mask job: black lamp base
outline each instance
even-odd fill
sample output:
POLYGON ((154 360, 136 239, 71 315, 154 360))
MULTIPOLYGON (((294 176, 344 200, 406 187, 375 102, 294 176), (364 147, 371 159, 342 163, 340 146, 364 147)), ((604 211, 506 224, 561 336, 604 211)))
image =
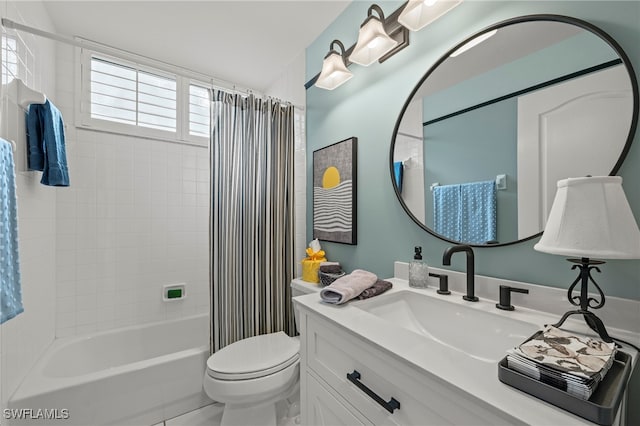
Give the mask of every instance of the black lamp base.
POLYGON ((583 316, 588 326, 599 335, 602 340, 608 343, 614 342, 609 335, 602 321, 592 312, 587 309, 598 309, 605 305, 605 295, 591 276, 591 270, 594 269, 600 273, 600 268, 592 265, 600 265, 606 263, 602 261, 592 260, 585 258, 579 259, 567 259, 569 262, 578 263, 571 268, 574 269, 579 268, 580 272, 576 279, 569 288, 567 296, 570 303, 575 306, 579 306, 580 309, 566 312, 560 320, 552 326, 559 328, 569 316, 578 314, 583 316), (588 296, 588 285, 590 280, 593 283, 598 291, 600 300, 588 296), (579 282, 581 283, 580 296, 572 296, 574 289, 579 282))
POLYGON ((604 342, 609 343, 613 342, 613 339, 609 335, 602 321, 593 313, 589 311, 575 310, 566 312, 560 320, 555 324, 552 325, 558 329, 570 315, 582 314, 587 324, 593 331, 597 332, 600 337, 604 342))

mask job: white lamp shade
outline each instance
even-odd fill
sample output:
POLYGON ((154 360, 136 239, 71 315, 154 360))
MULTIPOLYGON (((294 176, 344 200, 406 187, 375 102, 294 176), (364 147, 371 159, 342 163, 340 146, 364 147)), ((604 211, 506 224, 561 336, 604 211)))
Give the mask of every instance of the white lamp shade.
POLYGON ((358 40, 354 49, 349 58, 350 61, 364 66, 368 66, 386 54, 396 46, 398 42, 390 37, 386 32, 381 21, 374 16, 370 16, 364 24, 360 27, 358 40))
POLYGON ((332 90, 338 87, 350 79, 353 75, 347 68, 341 55, 334 51, 329 54, 324 60, 321 72, 315 84, 315 86, 323 89, 332 90))
POLYGON ((544 232, 539 242, 534 246, 534 250, 559 255, 606 259, 640 259, 640 232, 622 187, 622 178, 615 176, 572 178, 558 181, 558 187, 544 232))
POLYGON ((401 13, 398 18, 399 23, 410 30, 417 31, 434 21, 455 7, 463 1, 461 0, 410 0, 401 13))

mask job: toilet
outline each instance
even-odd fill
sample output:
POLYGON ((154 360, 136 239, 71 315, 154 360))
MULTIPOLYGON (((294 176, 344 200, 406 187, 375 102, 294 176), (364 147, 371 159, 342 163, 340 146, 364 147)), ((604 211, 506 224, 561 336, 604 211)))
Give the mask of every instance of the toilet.
MULTIPOLYGON (((230 344, 209 357, 203 383, 205 393, 213 400, 225 404, 221 426, 271 425, 277 426, 276 404, 299 391, 299 338, 289 336, 282 331, 248 338, 230 344)), ((291 282, 292 297, 321 291, 319 285, 296 279, 291 282)), ((296 328, 298 321, 298 313, 295 309, 296 328)))

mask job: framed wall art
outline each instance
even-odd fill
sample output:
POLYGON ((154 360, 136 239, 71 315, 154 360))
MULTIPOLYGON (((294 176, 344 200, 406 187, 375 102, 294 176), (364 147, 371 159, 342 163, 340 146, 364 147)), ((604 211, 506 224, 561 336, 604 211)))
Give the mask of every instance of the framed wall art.
POLYGON ((353 245, 357 244, 356 208, 357 144, 357 137, 351 137, 313 152, 313 237, 321 240, 353 245))

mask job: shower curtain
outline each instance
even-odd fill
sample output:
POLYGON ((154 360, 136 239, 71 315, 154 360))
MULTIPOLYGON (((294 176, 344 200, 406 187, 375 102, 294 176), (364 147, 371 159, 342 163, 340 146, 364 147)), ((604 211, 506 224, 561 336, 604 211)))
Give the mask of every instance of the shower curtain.
POLYGON ((211 353, 238 340, 262 334, 281 331, 291 334, 295 331, 291 298, 290 284, 295 272, 294 243, 294 108, 271 99, 260 99, 251 94, 247 96, 212 90, 211 183, 210 247, 211 251, 211 353))

